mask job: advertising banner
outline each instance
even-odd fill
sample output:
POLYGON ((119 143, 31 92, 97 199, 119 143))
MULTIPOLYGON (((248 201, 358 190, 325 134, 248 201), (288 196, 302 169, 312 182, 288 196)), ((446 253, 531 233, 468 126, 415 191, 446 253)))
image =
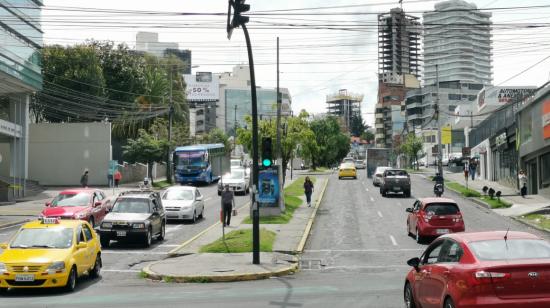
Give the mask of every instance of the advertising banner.
POLYGON ((451 126, 446 126, 441 128, 441 144, 451 144, 452 140, 452 135, 451 126))
POLYGON ((261 206, 271 206, 276 207, 278 206, 279 190, 279 182, 277 168, 273 168, 275 169, 261 170, 259 172, 258 199, 261 206))
POLYGON ((183 76, 186 84, 186 97, 188 101, 214 101, 219 100, 219 80, 217 76, 213 76, 211 72, 197 72, 196 75, 189 74, 183 76))
POLYGON ((478 95, 478 110, 482 109, 486 106, 498 106, 514 102, 520 101, 531 95, 536 92, 536 87, 524 86, 518 86, 514 87, 488 87, 483 89, 478 95))
POLYGON ((550 138, 550 100, 548 100, 543 103, 542 119, 543 133, 543 138, 546 139, 550 138))

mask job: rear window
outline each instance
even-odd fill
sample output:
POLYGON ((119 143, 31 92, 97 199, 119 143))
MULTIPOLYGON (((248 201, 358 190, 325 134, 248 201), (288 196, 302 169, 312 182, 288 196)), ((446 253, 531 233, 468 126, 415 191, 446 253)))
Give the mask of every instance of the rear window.
POLYGON ((386 176, 406 176, 408 175, 406 171, 402 170, 387 170, 386 172, 386 176))
POLYGON ((473 242, 469 244, 473 252, 478 259, 491 261, 492 260, 528 259, 535 259, 550 258, 550 244, 544 240, 528 239, 513 239, 505 241, 504 239, 501 240, 490 240, 473 242))
POLYGON ((459 209, 457 205, 452 203, 431 203, 427 205, 426 205, 424 209, 425 213, 433 213, 433 215, 453 215, 458 213, 459 209))

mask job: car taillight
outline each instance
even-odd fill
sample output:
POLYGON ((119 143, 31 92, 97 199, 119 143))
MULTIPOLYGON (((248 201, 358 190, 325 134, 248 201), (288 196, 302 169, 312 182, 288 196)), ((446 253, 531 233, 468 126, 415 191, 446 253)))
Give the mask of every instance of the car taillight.
POLYGON ((476 271, 473 275, 473 279, 471 280, 471 284, 476 285, 485 284, 489 284, 493 282, 498 282, 507 279, 511 278, 511 273, 492 272, 480 271, 476 271))
POLYGON ((462 216, 460 215, 458 215, 453 218, 453 222, 457 223, 462 221, 462 216))
POLYGON ((434 215, 424 215, 423 217, 425 222, 428 223, 429 223, 429 222, 433 216, 434 215))

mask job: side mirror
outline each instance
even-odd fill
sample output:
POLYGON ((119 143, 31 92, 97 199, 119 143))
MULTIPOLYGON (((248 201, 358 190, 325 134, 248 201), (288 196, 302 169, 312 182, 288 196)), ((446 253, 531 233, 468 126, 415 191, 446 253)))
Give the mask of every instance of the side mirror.
POLYGON ((94 207, 97 207, 102 205, 102 202, 101 201, 97 201, 94 203, 94 207))
POLYGON ((406 208, 406 212, 413 213, 413 208, 406 208))
POLYGON ((79 242, 76 246, 77 249, 83 249, 88 247, 87 243, 85 242, 79 242))
POLYGON ((196 201, 203 201, 203 196, 200 196, 196 198, 196 201))
POLYGON ((407 262, 408 265, 414 268, 417 272, 419 271, 420 259, 417 257, 410 259, 407 262))
POLYGON ((8 248, 8 244, 6 243, 0 243, 0 249, 3 249, 4 250, 8 248))
POLYGON ((45 205, 46 207, 50 207, 51 206, 51 202, 46 202, 45 205))

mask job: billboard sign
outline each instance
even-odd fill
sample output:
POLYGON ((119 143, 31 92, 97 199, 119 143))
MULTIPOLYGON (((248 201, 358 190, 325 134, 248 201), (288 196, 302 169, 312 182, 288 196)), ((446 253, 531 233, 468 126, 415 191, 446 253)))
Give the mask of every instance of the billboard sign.
POLYGON ((529 96, 535 93, 537 88, 529 86, 518 86, 514 87, 488 87, 483 89, 478 95, 477 101, 478 103, 478 110, 480 110, 487 106, 498 106, 514 102, 520 101, 529 96))
POLYGON ((277 168, 261 170, 259 172, 258 198, 258 202, 263 206, 271 206, 278 207, 279 189, 279 179, 278 175, 277 168))
POLYGON ((451 126, 446 126, 441 128, 441 144, 451 144, 452 140, 452 133, 451 126))
POLYGON ((219 79, 210 72, 197 72, 196 75, 189 74, 183 75, 186 85, 186 97, 188 101, 214 101, 219 100, 219 79))
POLYGON ((550 137, 550 100, 548 100, 543 103, 542 119, 543 133, 543 138, 545 139, 549 139, 550 137))

